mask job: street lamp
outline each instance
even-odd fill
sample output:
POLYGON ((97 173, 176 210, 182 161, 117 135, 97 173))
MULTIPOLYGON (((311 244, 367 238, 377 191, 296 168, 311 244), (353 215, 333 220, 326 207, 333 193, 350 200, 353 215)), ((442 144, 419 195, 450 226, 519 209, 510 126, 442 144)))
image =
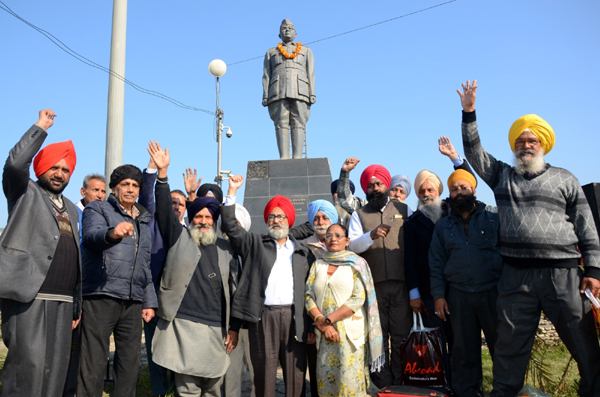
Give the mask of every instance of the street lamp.
POLYGON ((219 59, 211 61, 208 68, 212 76, 216 77, 216 111, 215 113, 217 125, 217 129, 216 134, 218 146, 217 169, 217 176, 215 177, 215 181, 220 187, 225 178, 224 175, 230 175, 232 171, 225 171, 221 169, 222 134, 224 128, 227 128, 227 137, 231 137, 232 133, 231 128, 226 126, 224 127, 222 123, 224 111, 219 108, 219 78, 225 74, 227 69, 225 62, 219 59))

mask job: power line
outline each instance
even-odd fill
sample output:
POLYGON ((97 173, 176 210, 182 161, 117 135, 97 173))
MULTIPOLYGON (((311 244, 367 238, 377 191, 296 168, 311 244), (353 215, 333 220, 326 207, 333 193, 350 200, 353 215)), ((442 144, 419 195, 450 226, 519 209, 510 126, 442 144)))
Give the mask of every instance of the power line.
POLYGON ((175 105, 184 109, 203 112, 214 116, 214 112, 191 106, 186 105, 166 95, 159 92, 146 89, 134 83, 113 71, 83 56, 70 48, 55 36, 45 30, 40 28, 24 19, 10 9, 5 3, 0 0, 1 5, 0 8, 37 31, 43 35, 59 48, 74 58, 87 65, 105 72, 123 81, 135 89, 145 94, 151 95, 170 102, 175 105))
MULTIPOLYGON (((338 34, 306 43, 305 44, 307 45, 335 38, 344 35, 352 33, 369 28, 386 23, 409 16, 436 8, 456 1, 458 0, 451 0, 446 2, 442 3, 426 8, 406 14, 386 20, 355 29, 338 34)), ((264 56, 259 56, 228 64, 228 66, 231 66, 253 60, 264 58, 264 56)))

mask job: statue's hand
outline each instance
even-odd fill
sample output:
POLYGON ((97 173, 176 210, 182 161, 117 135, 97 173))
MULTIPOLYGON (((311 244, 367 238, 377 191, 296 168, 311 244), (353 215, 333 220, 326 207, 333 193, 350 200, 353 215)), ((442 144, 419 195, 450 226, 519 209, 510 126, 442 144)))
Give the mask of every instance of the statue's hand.
POLYGON ((267 105, 268 99, 263 99, 262 101, 262 105, 266 107, 267 105))
POLYGON ((310 103, 313 104, 316 102, 316 96, 312 95, 310 97, 310 103))

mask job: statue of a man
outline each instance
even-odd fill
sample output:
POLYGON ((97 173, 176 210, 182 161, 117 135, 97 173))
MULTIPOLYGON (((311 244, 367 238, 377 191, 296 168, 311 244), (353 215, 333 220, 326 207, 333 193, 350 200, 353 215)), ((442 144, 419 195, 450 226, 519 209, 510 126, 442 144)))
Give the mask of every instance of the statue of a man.
POLYGON ((311 107, 316 101, 315 91, 314 58, 311 49, 298 43, 293 42, 296 36, 295 27, 289 19, 284 19, 281 24, 279 36, 283 42, 276 47, 268 50, 264 60, 263 89, 263 106, 268 106, 269 114, 275 125, 278 148, 281 159, 289 159, 289 138, 291 129, 292 152, 294 160, 302 157, 306 124, 309 118, 311 107))

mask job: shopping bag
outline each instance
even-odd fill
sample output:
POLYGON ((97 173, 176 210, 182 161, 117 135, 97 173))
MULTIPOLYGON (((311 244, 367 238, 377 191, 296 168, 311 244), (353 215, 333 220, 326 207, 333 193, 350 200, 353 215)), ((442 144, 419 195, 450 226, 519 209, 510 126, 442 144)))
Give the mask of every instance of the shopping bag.
POLYGON ((595 322, 596 330, 598 334, 599 336, 600 334, 600 304, 599 300, 595 297, 593 295, 589 289, 590 288, 586 288, 585 293, 591 303, 591 308, 595 322))
POLYGON ((407 338, 402 342, 401 349, 402 353, 401 355, 403 370, 403 384, 424 387, 437 388, 451 390, 446 379, 442 351, 441 332, 439 328, 424 328, 420 313, 413 313, 413 326, 407 338))

